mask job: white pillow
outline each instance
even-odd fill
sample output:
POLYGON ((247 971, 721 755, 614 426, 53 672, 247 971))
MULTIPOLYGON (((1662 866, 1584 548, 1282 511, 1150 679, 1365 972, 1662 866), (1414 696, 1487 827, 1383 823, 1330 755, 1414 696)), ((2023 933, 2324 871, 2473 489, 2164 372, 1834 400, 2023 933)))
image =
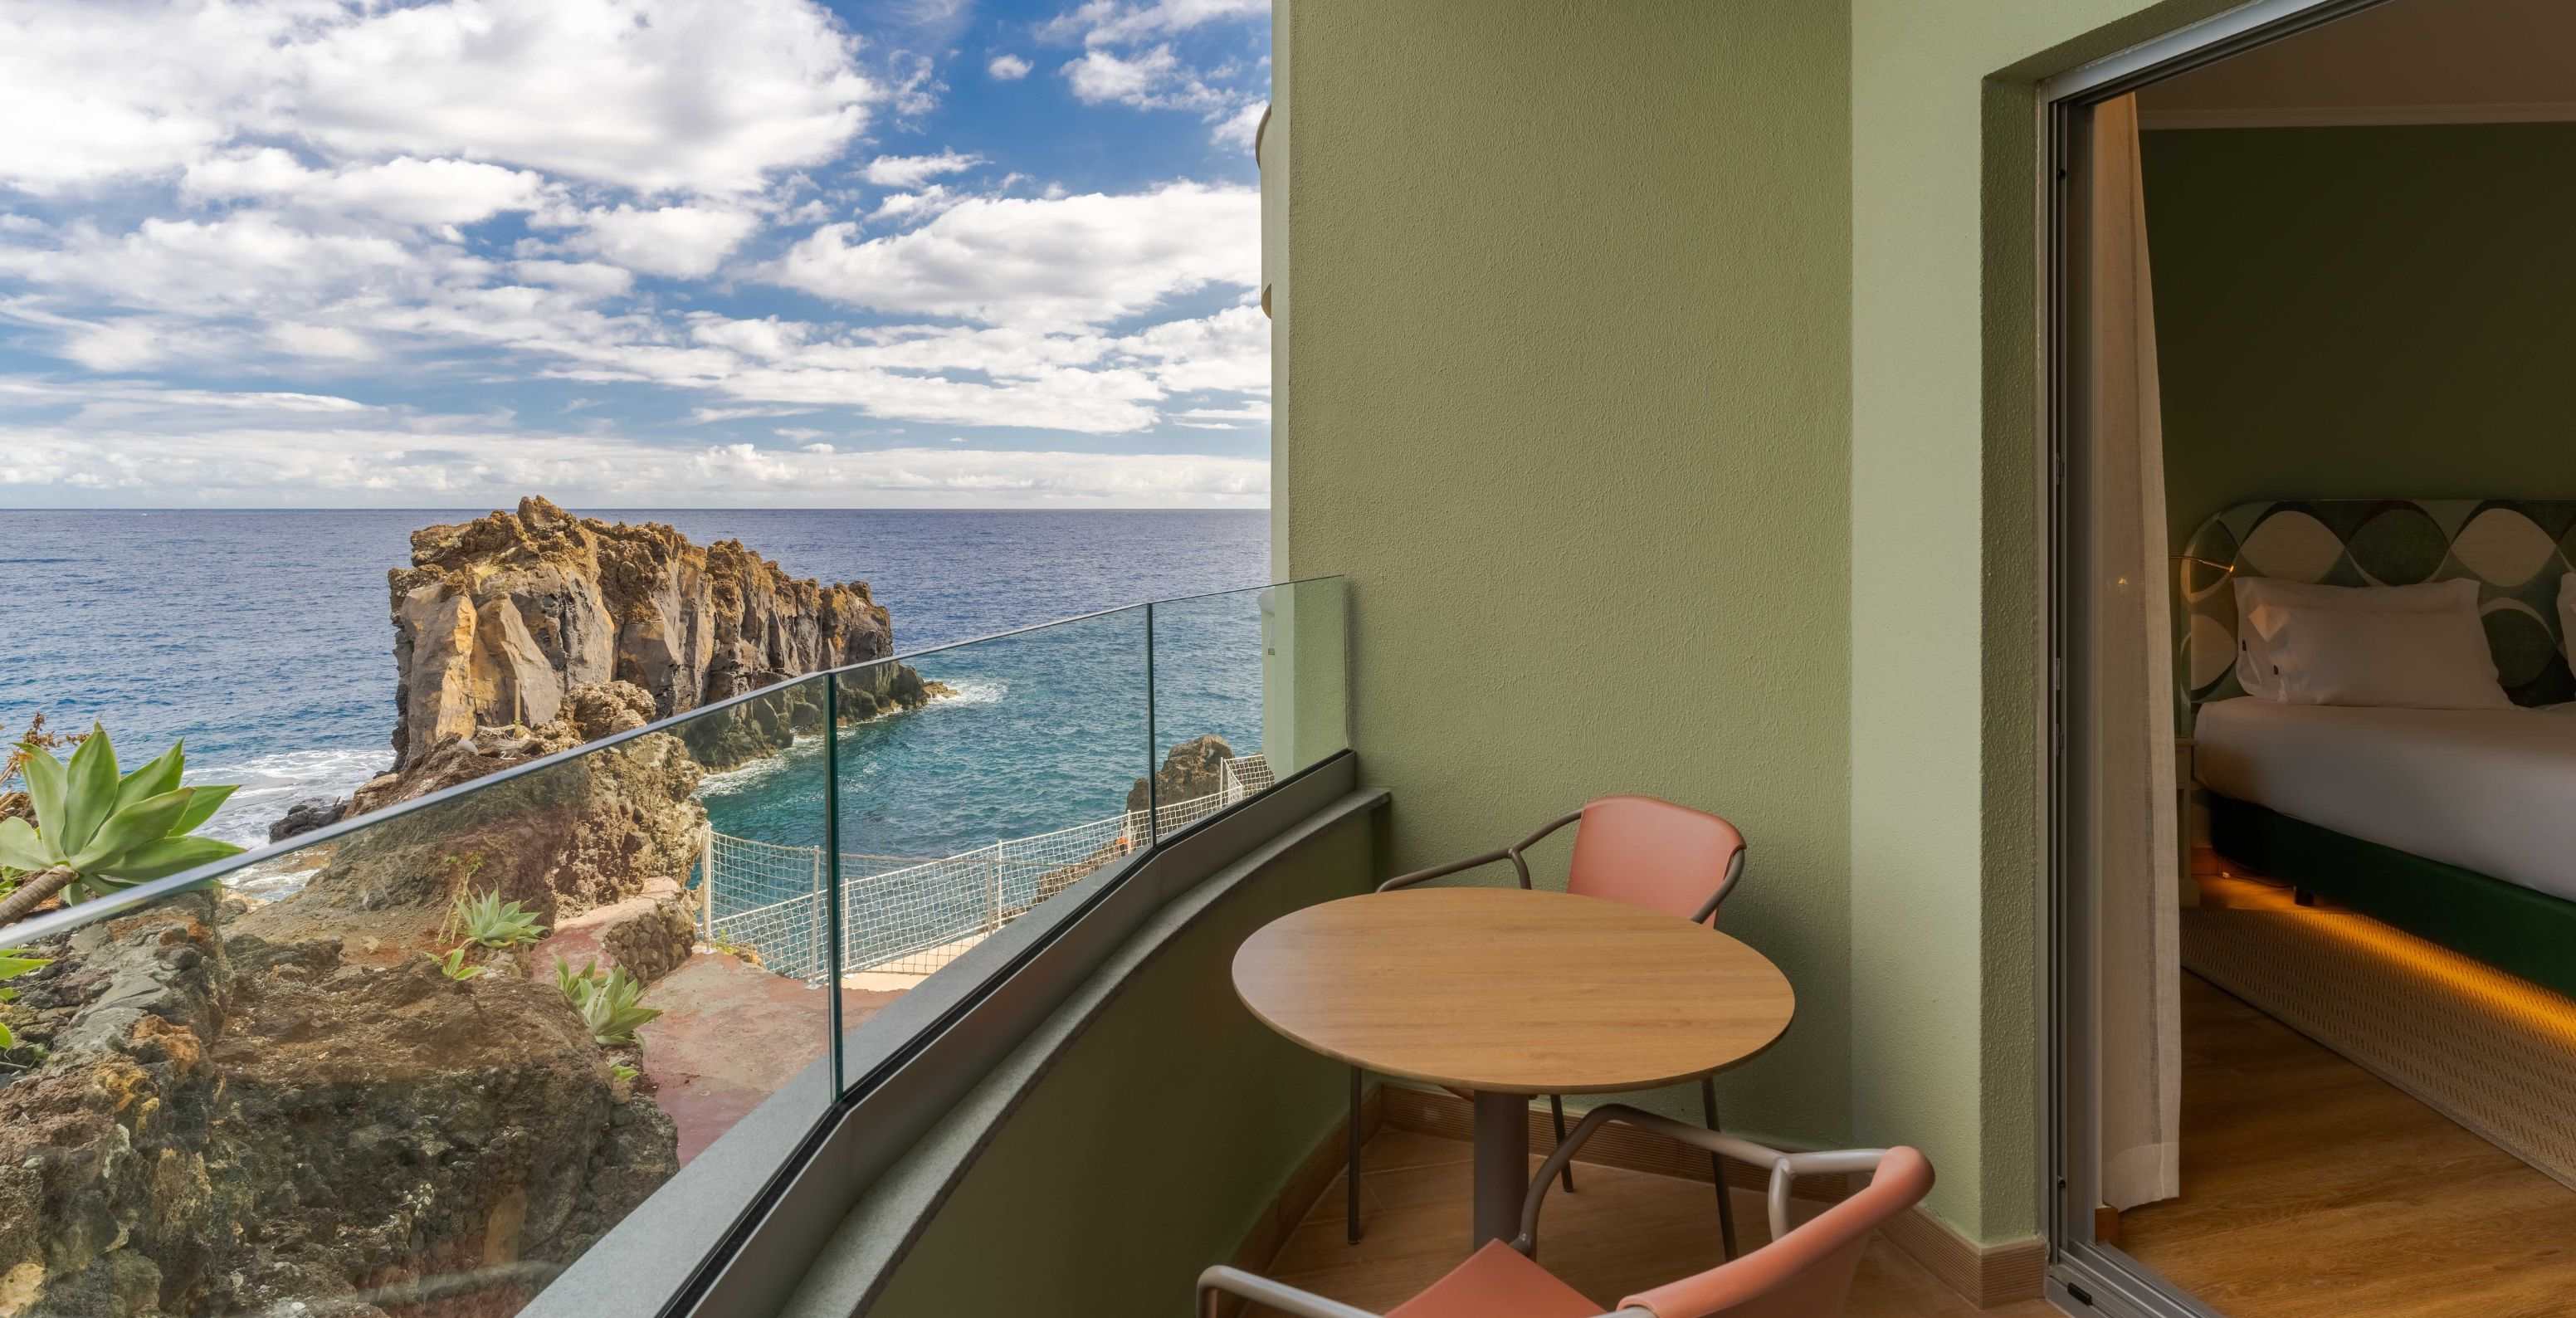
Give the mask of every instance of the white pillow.
POLYGON ((2478 611, 2478 583, 2467 579, 2400 587, 2333 587, 2241 577, 2232 582, 2239 611, 2239 679, 2250 694, 2280 703, 2450 708, 2508 708, 2478 611))

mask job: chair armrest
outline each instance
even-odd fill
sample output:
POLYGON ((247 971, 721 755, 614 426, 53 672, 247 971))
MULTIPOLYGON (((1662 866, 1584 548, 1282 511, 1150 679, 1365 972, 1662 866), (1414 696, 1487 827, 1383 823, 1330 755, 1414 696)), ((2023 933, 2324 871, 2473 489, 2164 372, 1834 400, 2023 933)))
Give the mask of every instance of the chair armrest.
POLYGON ((1875 1169, 1884 1150, 1853 1150, 1791 1154, 1622 1104, 1605 1104, 1590 1110, 1541 1166, 1525 1198, 1518 1237, 1512 1243, 1524 1255, 1535 1255, 1539 1214, 1546 1194, 1564 1167, 1601 1126, 1613 1121, 1654 1132, 1709 1151, 1714 1155, 1770 1168, 1769 1219, 1773 1240, 1787 1234, 1789 1191, 1796 1177, 1875 1169))
POLYGON ((1198 1278, 1197 1289, 1199 1318, 1214 1318, 1216 1294, 1225 1293, 1248 1299, 1292 1318, 1381 1318, 1376 1314, 1225 1265, 1208 1267, 1198 1278))
POLYGON ((1519 886, 1526 891, 1533 887, 1530 872, 1521 852, 1560 829, 1581 819, 1579 810, 1552 821, 1510 847, 1480 854, 1457 862, 1396 876, 1379 885, 1376 891, 1383 893, 1499 861, 1509 860, 1515 868, 1519 886))
MULTIPOLYGON (((1408 873, 1390 878, 1376 887, 1375 892, 1384 893, 1507 859, 1514 859, 1507 850, 1495 850, 1454 862, 1408 873)), ((1523 886, 1527 886, 1525 870, 1523 886)))
POLYGON ((1710 924, 1726 898, 1741 881, 1746 859, 1746 848, 1740 844, 1731 855, 1719 888, 1691 917, 1694 924, 1710 924))

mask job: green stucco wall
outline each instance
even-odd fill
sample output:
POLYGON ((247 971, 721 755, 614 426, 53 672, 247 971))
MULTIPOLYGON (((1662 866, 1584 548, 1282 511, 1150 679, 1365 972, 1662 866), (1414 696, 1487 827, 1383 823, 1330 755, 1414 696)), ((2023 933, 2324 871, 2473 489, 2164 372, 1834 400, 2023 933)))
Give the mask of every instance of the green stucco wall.
MULTIPOLYGON (((1725 813, 1751 838, 1749 872, 1724 925, 1778 959, 1798 986, 1801 1016, 1778 1049, 1722 1081, 1730 1125, 1790 1139, 1840 1138, 1849 1095, 1844 951, 1848 682, 1846 24, 1840 4, 1671 0, 1293 0, 1283 18, 1286 209, 1293 291, 1274 302, 1286 351, 1274 438, 1274 508, 1287 574, 1349 573, 1353 583, 1354 733, 1371 782, 1393 788, 1390 867, 1409 868, 1492 848, 1604 791, 1647 791, 1725 813)), ((1654 1099, 1696 1119, 1696 1098, 1654 1099)), ((1550 992, 1549 973, 1533 966, 1527 991, 1550 992)))
POLYGON ((1231 989, 1233 953, 1252 932, 1289 911, 1350 894, 1373 863, 1370 820, 1355 815, 1287 853, 1158 946, 1016 1100, 1017 1106, 945 1199, 868 1310, 870 1318, 961 1318, 968 1315, 1097 1315, 1119 1318, 1190 1315, 1194 1278, 1209 1264, 1229 1261, 1299 1163, 1341 1121, 1345 1106, 1345 1069, 1286 1041, 1250 1016, 1231 989))
POLYGON ((2576 447, 2565 436, 2576 341, 2576 241, 2576 124, 2153 131, 2143 141, 2172 530, 2177 545, 2206 518, 2237 502, 2286 497, 2568 497, 2576 494, 2576 447))
POLYGON ((1853 1137, 1920 1143, 1939 1170, 1929 1209, 1973 1240, 1999 1244, 2039 1229, 2040 777, 2041 558, 2039 216, 2041 212, 2037 82, 2229 7, 2223 0, 1955 0, 1852 0, 1851 907, 1853 1137))
POLYGON ((1353 576, 1354 741, 1395 799, 1388 864, 1403 868, 1492 846, 1594 792, 1631 788, 1706 804, 1739 820, 1754 843, 1751 872, 1728 926, 1782 961, 1803 995, 1793 1038, 1726 1082, 1734 1124, 1783 1138, 1921 1144, 1940 1168, 1930 1210, 1976 1241, 2010 1242, 2039 1228, 2041 561, 2038 81, 2227 8, 2226 0, 2014 0, 1549 4, 1298 0, 1284 7, 1282 97, 1296 149, 1264 153, 1278 313, 1274 567, 1353 576))

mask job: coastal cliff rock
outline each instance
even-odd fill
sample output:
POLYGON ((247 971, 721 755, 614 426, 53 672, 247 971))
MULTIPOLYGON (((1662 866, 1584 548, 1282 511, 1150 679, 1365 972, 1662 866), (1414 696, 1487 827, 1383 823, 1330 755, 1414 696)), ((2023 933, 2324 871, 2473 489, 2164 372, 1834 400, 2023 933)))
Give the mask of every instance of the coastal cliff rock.
MULTIPOLYGON (((1221 791, 1223 765, 1235 757, 1230 745, 1221 737, 1209 734, 1172 746, 1152 785, 1154 800, 1165 806, 1217 795, 1221 791)), ((1132 812, 1148 809, 1148 782, 1141 777, 1134 780, 1126 799, 1126 809, 1132 812)))
MULTIPOLYGON (((678 737, 650 732, 446 803, 380 822, 343 839, 298 893, 248 916, 248 926, 268 937, 291 937, 308 928, 331 928, 354 912, 407 912, 409 919, 368 923, 371 933, 394 938, 438 923, 460 895, 494 892, 536 914, 545 925, 663 888, 678 888, 681 901, 693 897, 684 887, 709 827, 706 812, 693 796, 705 772, 678 737)), ((450 736, 405 770, 373 781, 359 791, 352 809, 372 811, 642 725, 651 699, 630 683, 608 682, 570 692, 557 719, 541 727, 482 727, 469 736, 450 736)))
MULTIPOLYGON (((893 650, 891 621, 863 581, 830 585, 796 578, 733 539, 699 547, 666 524, 630 525, 574 516, 543 498, 530 497, 513 511, 420 530, 412 538, 412 566, 389 573, 397 668, 396 770, 403 771, 446 741, 495 726, 540 727, 557 721, 573 691, 614 680, 631 684, 650 697, 652 718, 666 717, 815 671, 886 658, 893 650)), ((929 695, 916 673, 889 662, 841 682, 843 718, 921 704, 929 695)), ((780 720, 740 719, 706 737, 701 762, 718 769, 782 746, 780 720)))
POLYGON ((0 1084, 0 1315, 134 1316, 196 1312, 509 1313, 677 1171, 676 1133, 667 1115, 630 1094, 553 986, 495 973, 457 984, 417 957, 379 969, 345 963, 336 939, 282 945, 226 930, 237 907, 196 893, 55 941, 52 965, 19 980, 18 1026, 41 1060, 0 1084))

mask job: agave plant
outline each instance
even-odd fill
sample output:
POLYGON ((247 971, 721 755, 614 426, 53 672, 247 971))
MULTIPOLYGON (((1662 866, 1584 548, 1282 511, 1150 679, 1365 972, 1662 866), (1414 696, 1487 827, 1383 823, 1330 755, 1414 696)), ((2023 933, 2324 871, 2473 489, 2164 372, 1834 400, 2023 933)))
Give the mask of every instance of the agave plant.
POLYGON ((469 949, 464 944, 450 950, 443 958, 435 954, 424 952, 423 956, 440 968, 441 972, 450 980, 462 982, 485 973, 486 967, 466 964, 464 959, 469 949))
POLYGON ((534 913, 527 911, 517 901, 503 902, 497 888, 477 897, 470 893, 460 895, 451 911, 450 922, 471 942, 495 949, 505 949, 537 942, 546 932, 545 927, 538 924, 534 913))
POLYGON ((587 962, 576 972, 565 961, 557 959, 557 986, 580 1016, 596 1042, 605 1045, 634 1043, 634 1030, 661 1015, 662 1011, 639 1005, 644 986, 620 966, 603 974, 595 969, 595 962, 587 962))
POLYGON ((22 871, 27 875, 0 905, 0 926, 14 921, 57 892, 77 903, 117 888, 160 878, 239 853, 238 845, 187 835, 206 822, 235 790, 234 785, 179 786, 184 764, 183 742, 121 777, 112 743, 102 727, 95 727, 65 764, 34 742, 22 744, 24 779, 35 822, 18 817, 0 821, 0 868, 22 871))
MULTIPOLYGON (((35 956, 23 949, 0 949, 0 984, 50 963, 50 958, 35 956)), ((16 1047, 15 1034, 4 1021, 0 1021, 0 1051, 16 1047)), ((15 999, 16 993, 14 989, 0 988, 0 1005, 15 999)))

